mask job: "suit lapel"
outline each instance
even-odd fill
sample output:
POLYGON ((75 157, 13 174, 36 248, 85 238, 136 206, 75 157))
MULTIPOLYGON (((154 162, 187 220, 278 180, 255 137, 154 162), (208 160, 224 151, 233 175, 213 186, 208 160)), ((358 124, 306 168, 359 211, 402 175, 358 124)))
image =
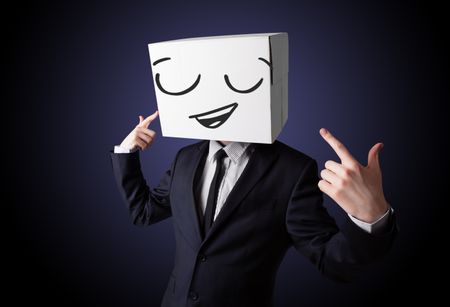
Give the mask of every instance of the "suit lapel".
POLYGON ((185 195, 187 195, 187 206, 180 207, 188 217, 183 221, 188 224, 183 229, 187 235, 192 241, 192 247, 196 248, 200 245, 202 240, 197 210, 197 201, 195 195, 196 187, 198 183, 198 180, 202 173, 205 159, 208 152, 208 142, 201 142, 198 147, 198 152, 191 157, 191 163, 188 164, 188 168, 186 172, 185 184, 183 184, 186 188, 185 195))
POLYGON ((215 220, 209 232, 205 238, 203 244, 221 228, 231 215, 233 212, 240 204, 251 190, 264 175, 270 170, 270 166, 275 162, 278 156, 272 149, 272 145, 256 144, 255 149, 247 165, 228 197, 224 205, 215 220))

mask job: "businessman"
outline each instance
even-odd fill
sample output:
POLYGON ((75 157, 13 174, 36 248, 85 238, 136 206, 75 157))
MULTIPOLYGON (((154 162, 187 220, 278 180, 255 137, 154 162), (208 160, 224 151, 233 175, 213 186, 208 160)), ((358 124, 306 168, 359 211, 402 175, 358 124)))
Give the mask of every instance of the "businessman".
POLYGON ((204 141, 182 148, 157 187, 153 189, 147 186, 141 171, 139 152, 150 148, 156 133, 148 127, 159 116, 156 112, 146 118, 140 117, 140 122, 115 150, 111 155, 114 172, 119 188, 127 203, 134 225, 149 225, 170 217, 173 219, 176 241, 175 263, 161 306, 272 306, 273 290, 277 270, 287 250, 292 246, 309 259, 325 275, 337 281, 349 281, 366 264, 377 260, 389 250, 396 232, 394 215, 383 195, 379 157, 379 152, 383 145, 379 142, 369 151, 367 167, 359 164, 341 142, 323 128, 319 132, 337 154, 341 162, 327 161, 321 173, 322 180, 317 179, 317 163, 307 156, 277 141, 272 144, 254 144, 220 141, 204 141), (323 206, 322 191, 329 196, 350 216, 343 229, 338 228, 323 206))
POLYGON ((378 142, 369 152, 367 166, 360 165, 340 141, 324 128, 319 133, 338 155, 340 162, 328 161, 318 177, 317 164, 312 158, 276 140, 287 119, 288 77, 288 33, 260 33, 254 34, 185 39, 149 44, 154 84, 159 110, 145 119, 141 116, 137 125, 114 151, 111 156, 116 181, 135 225, 149 225, 170 217, 173 221, 176 241, 175 263, 162 302, 163 307, 199 306, 214 307, 272 306, 274 286, 277 270, 287 250, 292 246, 309 259, 326 276, 339 281, 350 281, 363 266, 378 259, 388 251, 393 241, 396 231, 394 214, 384 196, 378 155, 383 145, 378 142), (148 187, 141 171, 139 152, 149 148, 156 136, 150 125, 158 116, 164 136, 187 137, 205 140, 181 149, 156 188, 148 187), (341 230, 323 206, 322 191, 330 196, 349 216, 341 230))

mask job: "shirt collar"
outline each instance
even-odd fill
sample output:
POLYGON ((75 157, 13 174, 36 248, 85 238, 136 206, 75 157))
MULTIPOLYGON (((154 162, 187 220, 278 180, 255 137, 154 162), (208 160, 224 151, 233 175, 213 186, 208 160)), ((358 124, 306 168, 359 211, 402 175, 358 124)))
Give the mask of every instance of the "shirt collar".
POLYGON ((250 143, 236 142, 232 142, 227 145, 224 148, 219 142, 212 140, 209 143, 209 151, 208 156, 207 158, 209 162, 212 162, 214 158, 216 153, 221 149, 225 149, 224 150, 229 158, 235 163, 237 163, 244 154, 250 143))

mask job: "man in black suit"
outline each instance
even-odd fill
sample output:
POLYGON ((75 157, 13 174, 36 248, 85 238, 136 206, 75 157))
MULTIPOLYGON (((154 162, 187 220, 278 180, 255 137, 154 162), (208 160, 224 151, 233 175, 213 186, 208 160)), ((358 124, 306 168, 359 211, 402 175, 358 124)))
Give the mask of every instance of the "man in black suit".
POLYGON ((272 306, 273 290, 277 270, 288 248, 293 246, 310 260, 325 275, 340 282, 350 280, 361 267, 383 256, 389 249, 397 232, 393 212, 384 198, 378 154, 382 147, 381 143, 374 145, 369 153, 367 166, 360 165, 344 146, 327 130, 321 129, 320 133, 340 157, 341 163, 328 161, 321 173, 322 181, 317 176, 317 164, 313 159, 277 141, 272 144, 254 144, 220 141, 204 141, 182 148, 178 153, 173 163, 156 188, 148 187, 142 175, 138 150, 148 149, 155 137, 155 132, 147 127, 158 116, 157 111, 145 119, 140 115, 140 122, 111 155, 114 172, 119 188, 127 204, 134 224, 149 225, 169 217, 173 218, 176 242, 175 264, 161 306, 272 306), (343 228, 339 229, 322 204, 322 191, 330 196, 349 216, 343 228))

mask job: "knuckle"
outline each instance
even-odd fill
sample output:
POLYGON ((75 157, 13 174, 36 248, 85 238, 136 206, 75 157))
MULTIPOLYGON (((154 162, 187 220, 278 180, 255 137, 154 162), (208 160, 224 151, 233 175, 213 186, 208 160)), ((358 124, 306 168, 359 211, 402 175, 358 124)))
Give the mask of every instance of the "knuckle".
POLYGON ((350 178, 352 176, 353 172, 354 171, 348 168, 347 168, 343 170, 343 178, 350 178))
POLYGON ((355 162, 354 162, 350 163, 350 164, 348 168, 351 172, 356 172, 360 170, 359 164, 355 162))
POLYGON ((348 181, 344 179, 340 178, 336 180, 336 186, 339 191, 343 189, 348 185, 348 181))

